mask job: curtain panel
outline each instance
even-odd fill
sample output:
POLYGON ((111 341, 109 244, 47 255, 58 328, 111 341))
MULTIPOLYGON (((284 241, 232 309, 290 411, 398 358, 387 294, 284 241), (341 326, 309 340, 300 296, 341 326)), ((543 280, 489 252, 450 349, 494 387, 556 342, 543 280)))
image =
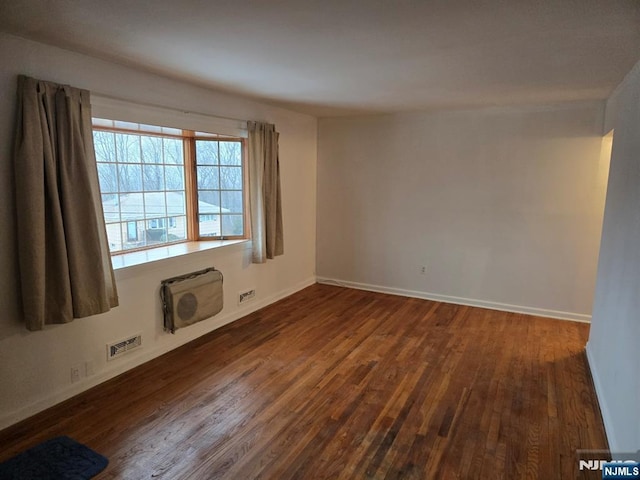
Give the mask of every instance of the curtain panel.
POLYGON ((248 136, 249 189, 251 220, 252 250, 252 263, 265 263, 267 259, 271 259, 284 253, 282 208, 279 163, 278 133, 273 124, 254 122, 247 122, 248 136))
POLYGON ((111 262, 98 181, 91 123, 90 95, 88 91, 20 76, 18 80, 18 103, 16 133, 14 151, 14 167, 16 191, 18 257, 24 319, 28 330, 40 330, 47 324, 67 323, 75 319, 105 312, 118 305, 117 290, 111 262))

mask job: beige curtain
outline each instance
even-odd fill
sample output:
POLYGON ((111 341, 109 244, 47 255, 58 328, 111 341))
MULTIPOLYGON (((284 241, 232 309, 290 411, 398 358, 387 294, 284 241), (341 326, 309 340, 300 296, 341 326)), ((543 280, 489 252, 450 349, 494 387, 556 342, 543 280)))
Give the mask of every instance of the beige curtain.
POLYGON ((41 330, 45 324, 67 323, 73 319, 105 312, 118 304, 116 286, 110 259, 100 195, 93 143, 89 91, 19 76, 18 81, 18 106, 14 158, 16 193, 18 251, 23 310, 26 326, 30 330, 41 330))
POLYGON ((265 263, 267 259, 271 259, 284 253, 282 210, 279 166, 278 139, 279 135, 273 124, 269 124, 254 122, 248 122, 249 195, 250 199, 252 245, 253 252, 252 257, 253 263, 265 263))

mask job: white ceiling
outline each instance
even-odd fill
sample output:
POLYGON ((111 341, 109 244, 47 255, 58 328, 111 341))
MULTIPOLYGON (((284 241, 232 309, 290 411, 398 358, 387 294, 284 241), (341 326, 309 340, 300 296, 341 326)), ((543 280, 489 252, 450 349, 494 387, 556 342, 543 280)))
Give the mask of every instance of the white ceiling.
POLYGON ((252 96, 317 116, 483 106, 545 103, 606 98, 640 57, 640 0, 321 0, 157 0, 144 2, 129 0, 0 0, 0 30, 213 88, 252 96))

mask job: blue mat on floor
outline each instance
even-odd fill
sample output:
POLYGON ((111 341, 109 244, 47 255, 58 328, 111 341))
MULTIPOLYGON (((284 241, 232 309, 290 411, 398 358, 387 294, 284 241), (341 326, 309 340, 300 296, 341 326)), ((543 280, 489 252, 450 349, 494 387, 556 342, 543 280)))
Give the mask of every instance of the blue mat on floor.
POLYGON ((94 451, 66 436, 61 436, 46 441, 0 464, 0 480, 88 480, 95 476, 107 466, 108 460, 94 451))

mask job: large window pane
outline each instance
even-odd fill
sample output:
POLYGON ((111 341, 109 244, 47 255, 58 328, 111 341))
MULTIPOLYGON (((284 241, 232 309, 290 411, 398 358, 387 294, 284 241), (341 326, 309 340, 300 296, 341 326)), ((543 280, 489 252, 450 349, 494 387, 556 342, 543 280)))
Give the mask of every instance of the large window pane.
POLYGON ((220 165, 234 165, 241 166, 241 146, 240 142, 223 141, 225 142, 220 142, 220 165))
POLYGON ((199 189, 220 189, 219 174, 219 167, 215 166, 200 166, 200 164, 197 168, 197 183, 199 189))
POLYGON ((110 132, 95 131, 93 136, 94 138, 94 147, 96 159, 97 162, 116 162, 115 147, 115 141, 114 134, 110 132))
POLYGON ((196 157, 198 165, 214 165, 219 163, 218 148, 218 142, 214 141, 202 141, 198 140, 196 143, 196 157))
POLYGON ((145 136, 141 138, 142 156, 143 162, 148 163, 154 163, 159 164, 163 163, 163 149, 162 138, 158 137, 145 136))
POLYGON ((147 245, 151 245, 163 243, 168 243, 168 238, 167 225, 166 218, 158 218, 147 221, 145 225, 145 239, 147 245))
POLYGON ((239 236, 243 235, 243 217, 240 215, 222 215, 222 236, 239 236))
POLYGON ((129 234, 128 223, 122 223, 118 224, 120 232, 120 236, 122 240, 122 249, 131 248, 133 247, 129 246, 128 246, 131 242, 129 239, 129 234))
POLYGON ((138 234, 137 225, 135 221, 130 221, 132 222, 127 222, 126 227, 127 225, 127 241, 132 242, 134 242, 138 240, 138 234))
POLYGON ((203 190, 198 192, 198 213, 202 215, 207 214, 220 214, 220 191, 203 190))
POLYGON ((120 213, 119 196, 118 194, 101 194, 102 200, 103 210, 106 223, 112 223, 121 221, 120 213))
POLYGON ((118 193, 118 184, 117 171, 116 164, 110 163, 98 163, 98 172, 100 187, 101 192, 106 193, 118 193))
POLYGON ((142 172, 141 165, 133 164, 118 164, 118 170, 119 192, 133 192, 142 191, 142 172))
POLYGON ((106 226, 107 236, 109 244, 110 251, 117 251, 122 250, 122 246, 121 223, 107 223, 106 226))
POLYGON ((220 215, 199 215, 199 227, 200 235, 205 237, 208 236, 221 236, 220 219, 220 215))
POLYGON ((238 190, 242 189, 242 167, 220 167, 220 175, 221 189, 238 190))
POLYGON ((165 166, 165 174, 166 190, 184 190, 184 167, 180 166, 165 166))
POLYGON ((145 236, 144 222, 132 221, 120 223, 121 250, 125 250, 143 247, 146 245, 145 236))
POLYGON ((133 221, 145 218, 144 217, 144 198, 142 193, 125 193, 119 195, 119 203, 121 218, 122 221, 133 221))
POLYGON ((186 216, 176 216, 174 217, 169 217, 167 223, 168 241, 173 242, 187 239, 186 216))
POLYGON ((231 213, 243 213, 243 197, 241 191, 221 191, 221 206, 226 212, 231 213))
POLYGON ((163 138, 164 150, 164 157, 165 163, 170 164, 184 164, 183 151, 183 140, 163 138))
POLYGON ((165 193, 167 209, 167 216, 177 216, 186 214, 186 199, 185 192, 175 192, 167 192, 165 193))
POLYGON ((141 163, 140 148, 140 139, 139 135, 115 134, 116 143, 116 156, 118 162, 135 163, 141 163))
POLYGON ((143 165, 143 173, 144 191, 157 191, 164 190, 164 170, 163 166, 159 165, 143 165))
POLYGON ((165 194, 164 192, 155 192, 151 193, 144 193, 144 200, 145 201, 144 208, 144 218, 152 218, 165 217, 167 214, 167 208, 165 194))

